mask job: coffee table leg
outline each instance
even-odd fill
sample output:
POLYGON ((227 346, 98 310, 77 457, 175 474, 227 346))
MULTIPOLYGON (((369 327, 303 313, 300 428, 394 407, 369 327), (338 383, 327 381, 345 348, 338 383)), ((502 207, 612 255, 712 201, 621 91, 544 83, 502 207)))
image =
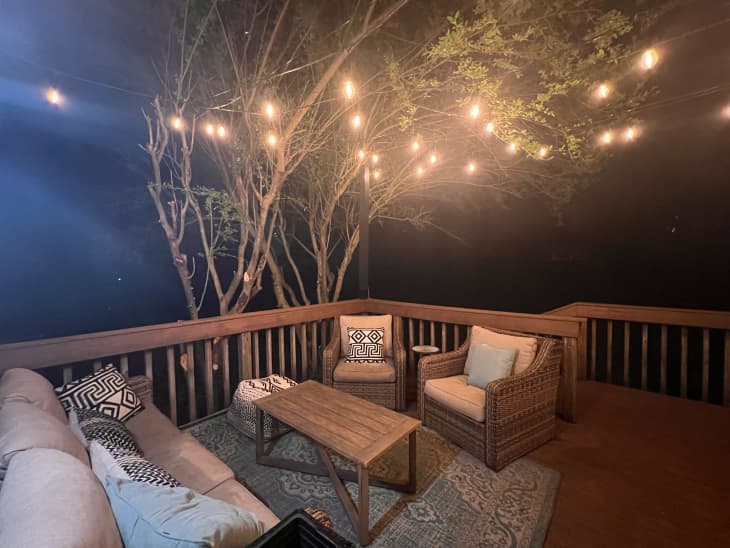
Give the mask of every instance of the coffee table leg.
POLYGON ((410 433, 408 442, 409 448, 409 454, 408 493, 415 493, 417 488, 417 474, 416 451, 416 430, 410 433))
POLYGON ((366 546, 370 542, 369 519, 369 488, 368 471, 366 467, 362 465, 358 465, 358 478, 359 500, 358 518, 359 522, 358 529, 359 543, 366 546))
POLYGON ((261 459, 264 455, 264 414, 261 409, 257 408, 256 411, 256 457, 257 463, 260 463, 261 459))

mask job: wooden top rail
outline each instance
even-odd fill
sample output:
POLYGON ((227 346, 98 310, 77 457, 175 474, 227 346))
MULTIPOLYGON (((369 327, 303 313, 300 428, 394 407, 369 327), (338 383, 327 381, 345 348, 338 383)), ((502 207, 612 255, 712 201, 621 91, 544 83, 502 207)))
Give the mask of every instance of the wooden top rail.
POLYGON ((730 330, 730 311, 719 311, 637 306, 582 302, 576 302, 550 311, 546 314, 551 315, 569 316, 586 318, 625 321, 641 323, 730 330))
POLYGON ((367 308, 367 300, 351 300, 334 303, 234 314, 226 316, 94 333, 0 345, 0 371, 16 367, 35 369, 78 362, 217 337, 329 318, 343 314, 355 314, 365 312, 367 308))
POLYGON ((577 338, 581 335, 581 326, 585 321, 575 317, 565 316, 504 312, 475 309, 429 305, 374 299, 368 299, 368 311, 372 312, 426 320, 460 324, 489 326, 502 329, 564 337, 577 338))

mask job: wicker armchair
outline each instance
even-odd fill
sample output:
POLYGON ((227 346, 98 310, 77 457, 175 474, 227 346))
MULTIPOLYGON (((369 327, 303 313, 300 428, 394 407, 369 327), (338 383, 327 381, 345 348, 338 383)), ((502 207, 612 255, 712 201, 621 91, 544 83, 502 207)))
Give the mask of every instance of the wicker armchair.
POLYGON ((395 377, 393 382, 368 381, 365 377, 354 382, 344 382, 335 380, 335 369, 344 362, 341 352, 340 329, 339 318, 335 319, 332 338, 324 350, 323 355, 323 383, 343 391, 391 409, 401 410, 405 408, 405 394, 406 382, 405 378, 406 366, 406 353, 403 342, 402 323, 400 317, 393 317, 392 337, 393 357, 387 361, 388 367, 392 366, 395 371, 395 377))
MULTIPOLYGON (((535 358, 529 367, 521 373, 491 382, 486 388, 484 420, 480 422, 450 408, 424 393, 426 382, 433 379, 463 375, 470 339, 455 351, 427 356, 419 360, 418 381, 419 396, 418 405, 419 416, 425 424, 482 460, 492 469, 499 470, 511 462, 552 439, 555 434, 556 416, 556 404, 563 347, 554 339, 538 337, 538 347, 535 358)), ((519 336, 523 333, 499 332, 519 336)))

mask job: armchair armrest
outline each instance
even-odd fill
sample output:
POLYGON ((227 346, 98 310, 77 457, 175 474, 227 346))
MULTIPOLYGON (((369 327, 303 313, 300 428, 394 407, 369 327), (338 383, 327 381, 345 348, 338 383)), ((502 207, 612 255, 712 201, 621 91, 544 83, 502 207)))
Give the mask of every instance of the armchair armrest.
POLYGON ((469 346, 469 338, 457 349, 450 352, 429 355, 420 359, 418 365, 418 410, 420 419, 423 420, 424 416, 424 393, 425 385, 428 380, 463 374, 465 364, 469 346))
POLYGON ((333 372, 340 358, 340 333, 339 320, 336 318, 333 323, 332 337, 323 351, 323 384, 330 386, 333 384, 333 372))

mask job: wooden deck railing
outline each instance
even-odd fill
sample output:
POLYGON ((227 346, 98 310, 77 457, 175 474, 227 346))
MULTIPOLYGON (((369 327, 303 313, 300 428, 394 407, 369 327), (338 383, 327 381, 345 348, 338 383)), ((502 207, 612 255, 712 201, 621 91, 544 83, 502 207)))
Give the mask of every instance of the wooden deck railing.
POLYGON ((618 305, 578 302, 554 310, 549 313, 586 319, 590 323, 586 336, 586 352, 585 369, 579 374, 590 379, 719 404, 730 405, 730 312, 618 305))
MULTIPOLYGON (((38 369, 56 385, 78 378, 110 362, 115 363, 124 374, 144 374, 153 379, 154 402, 177 424, 187 423, 227 407, 233 390, 240 380, 277 373, 299 380, 319 377, 321 352, 330 335, 332 318, 344 314, 387 313, 404 319, 407 346, 428 343, 447 350, 458 347, 466 339, 468 326, 476 324, 562 338, 565 354, 560 397, 560 415, 575 421, 575 394, 585 320, 573 318, 424 305, 373 299, 363 299, 335 303, 239 314, 229 316, 2 345, 0 349, 0 371, 15 367, 38 369)), ((417 357, 409 351, 410 397, 415 399, 417 357)))

